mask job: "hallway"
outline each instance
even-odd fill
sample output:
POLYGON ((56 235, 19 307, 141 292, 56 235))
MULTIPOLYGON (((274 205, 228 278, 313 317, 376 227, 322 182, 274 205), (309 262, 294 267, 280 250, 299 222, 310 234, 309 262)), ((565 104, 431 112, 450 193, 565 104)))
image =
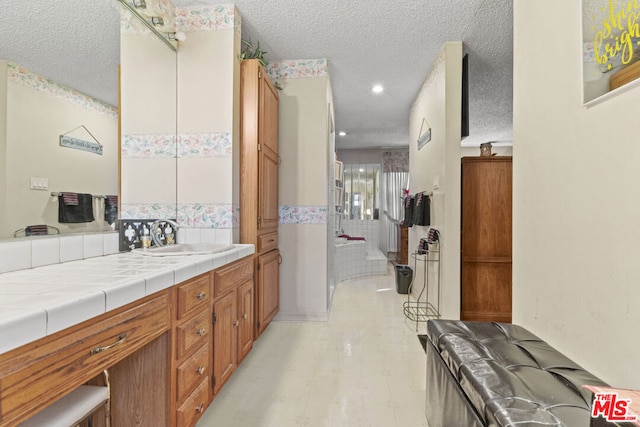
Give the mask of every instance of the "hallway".
POLYGON ((389 264, 388 275, 344 281, 337 286, 329 321, 308 323, 273 322, 254 344, 254 348, 228 382, 198 423, 198 427, 287 427, 291 426, 334 427, 414 427, 427 426, 424 413, 425 399, 425 356, 415 332, 415 323, 409 321, 403 316, 402 305, 407 296, 396 294, 394 269, 389 264))

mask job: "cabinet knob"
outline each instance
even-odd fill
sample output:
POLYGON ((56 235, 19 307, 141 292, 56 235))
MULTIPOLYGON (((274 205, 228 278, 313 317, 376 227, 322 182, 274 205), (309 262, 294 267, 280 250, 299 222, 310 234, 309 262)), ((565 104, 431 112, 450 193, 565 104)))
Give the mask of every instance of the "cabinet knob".
POLYGON ((196 332, 198 336, 204 336, 206 332, 205 328, 201 328, 196 331, 196 332))
POLYGON ((198 370, 196 370, 199 375, 203 375, 205 368, 204 366, 201 366, 196 369, 198 370))
POLYGON ((238 320, 234 320, 233 323, 233 327, 237 327, 239 326, 239 322, 238 320))
POLYGON ((245 320, 248 318, 248 313, 247 315, 246 313, 242 315, 242 319, 245 320))
POLYGON ((206 293, 204 292, 198 292, 200 293, 196 294, 196 297, 198 300, 202 300, 206 297, 206 293))
POLYGON ((196 412, 201 413, 202 413, 204 409, 204 405, 203 404, 199 404, 199 405, 195 407, 196 412))

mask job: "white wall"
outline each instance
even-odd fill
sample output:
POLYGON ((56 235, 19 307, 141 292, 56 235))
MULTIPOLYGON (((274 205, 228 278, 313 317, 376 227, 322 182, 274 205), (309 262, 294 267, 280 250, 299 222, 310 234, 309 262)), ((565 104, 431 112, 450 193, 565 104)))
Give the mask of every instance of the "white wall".
POLYGON ((334 167, 332 162, 329 166, 330 150, 329 119, 328 74, 315 77, 278 79, 276 70, 270 69, 274 74, 273 78, 281 83, 283 88, 279 95, 279 153, 281 160, 279 175, 279 202, 281 213, 279 228, 279 246, 283 261, 280 267, 280 309, 276 320, 328 320, 328 254, 327 247, 328 211, 329 199, 328 195, 329 169, 334 167))
MULTIPOLYGON (((461 104, 462 58, 462 42, 449 42, 444 45, 411 110, 410 123, 410 193, 425 192, 434 192, 431 202, 431 226, 437 228, 441 234, 441 305, 440 310, 443 317, 457 319, 460 314, 460 267, 459 263, 460 243, 460 126, 461 104), (425 117, 432 130, 432 140, 418 151, 416 143, 422 122, 425 117), (433 189, 434 178, 438 180, 439 188, 433 189)), ((428 227, 413 226, 409 230, 409 253, 413 252, 417 246, 420 238, 426 237, 428 227)), ((418 264, 414 277, 423 277, 422 265, 418 264)), ((433 292, 429 295, 438 295, 433 292)))
POLYGON ((640 186, 638 119, 640 92, 638 88, 613 96, 605 102, 586 108, 582 106, 582 58, 581 1, 516 0, 514 6, 514 144, 513 321, 526 327, 590 371, 616 387, 640 389, 640 341, 636 338, 640 321, 640 202, 635 192, 640 186))

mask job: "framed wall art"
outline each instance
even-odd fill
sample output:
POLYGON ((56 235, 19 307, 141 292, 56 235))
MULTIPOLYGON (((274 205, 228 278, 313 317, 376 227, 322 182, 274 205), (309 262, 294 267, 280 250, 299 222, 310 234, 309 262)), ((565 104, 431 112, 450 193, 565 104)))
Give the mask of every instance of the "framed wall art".
POLYGON ((588 104, 594 101, 604 99, 612 92, 640 85, 640 0, 582 0, 583 85, 583 103, 588 104))

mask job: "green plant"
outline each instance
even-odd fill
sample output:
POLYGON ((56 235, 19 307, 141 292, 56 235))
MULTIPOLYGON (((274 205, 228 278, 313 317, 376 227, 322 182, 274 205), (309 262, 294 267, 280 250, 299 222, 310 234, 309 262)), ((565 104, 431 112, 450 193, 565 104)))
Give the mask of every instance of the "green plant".
POLYGON ((263 51, 260 47, 260 43, 258 41, 255 49, 251 40, 242 39, 242 43, 243 47, 239 56, 239 60, 250 59, 257 59, 264 68, 268 63, 264 57, 267 52, 263 51))

